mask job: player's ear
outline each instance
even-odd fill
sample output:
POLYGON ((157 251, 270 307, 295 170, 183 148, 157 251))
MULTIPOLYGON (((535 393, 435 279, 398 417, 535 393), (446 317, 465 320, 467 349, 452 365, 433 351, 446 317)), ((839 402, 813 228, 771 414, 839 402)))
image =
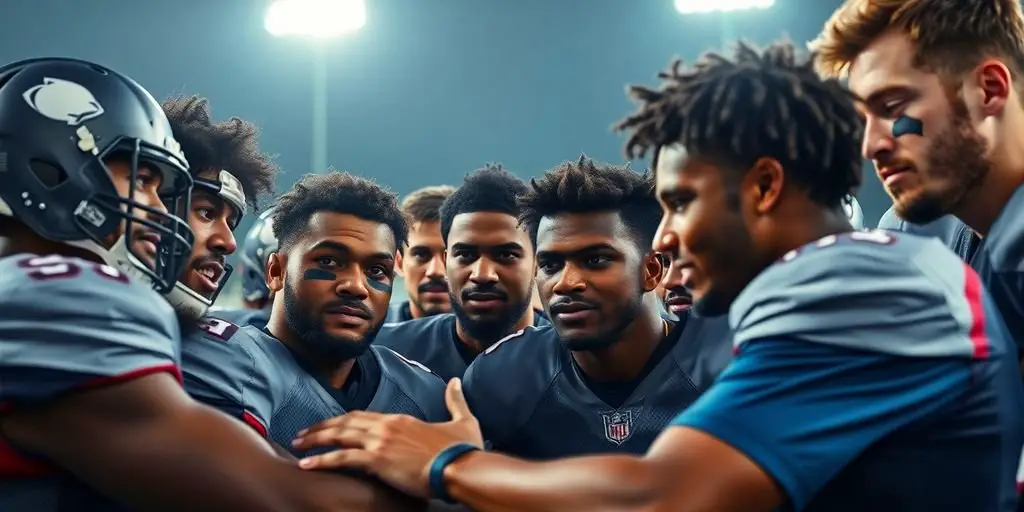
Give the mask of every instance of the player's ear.
POLYGON ((644 258, 644 277, 643 288, 645 293, 655 290, 663 278, 666 271, 661 255, 652 251, 648 251, 644 258))
POLYGON ((396 251, 394 271, 396 275, 404 279, 405 277, 404 273, 402 269, 403 261, 403 257, 402 250, 400 249, 396 251))
POLYGON ((266 283, 268 287, 273 293, 283 289, 284 273, 285 263, 284 258, 279 252, 274 252, 269 256, 265 269, 266 283))
POLYGON ((781 195, 785 176, 781 164, 773 158, 763 157, 758 159, 743 177, 741 185, 741 195, 752 198, 753 208, 756 212, 763 214, 772 211, 776 206, 781 195))

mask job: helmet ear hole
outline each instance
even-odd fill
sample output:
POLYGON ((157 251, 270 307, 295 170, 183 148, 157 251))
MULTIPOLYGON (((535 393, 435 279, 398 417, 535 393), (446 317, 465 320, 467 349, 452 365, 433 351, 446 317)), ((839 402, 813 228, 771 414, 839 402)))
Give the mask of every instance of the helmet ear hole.
POLYGON ((30 169, 37 180, 45 187, 49 190, 57 188, 68 180, 68 175, 60 166, 41 160, 32 160, 30 163, 30 169))

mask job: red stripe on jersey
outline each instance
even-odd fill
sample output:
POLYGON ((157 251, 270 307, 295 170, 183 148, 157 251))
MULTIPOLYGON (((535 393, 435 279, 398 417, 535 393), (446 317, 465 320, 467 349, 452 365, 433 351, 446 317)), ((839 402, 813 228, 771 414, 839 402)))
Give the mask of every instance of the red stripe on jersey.
POLYGON ((242 413, 242 420, 248 425, 252 428, 263 438, 267 438, 268 434, 267 432, 267 428, 259 418, 247 411, 242 413))
POLYGON ((971 314, 971 323, 969 331, 969 338, 973 348, 973 356, 978 359, 983 359, 989 356, 991 347, 986 335, 985 316, 982 294, 982 285, 980 277, 968 264, 964 263, 965 280, 964 287, 964 295, 971 314))

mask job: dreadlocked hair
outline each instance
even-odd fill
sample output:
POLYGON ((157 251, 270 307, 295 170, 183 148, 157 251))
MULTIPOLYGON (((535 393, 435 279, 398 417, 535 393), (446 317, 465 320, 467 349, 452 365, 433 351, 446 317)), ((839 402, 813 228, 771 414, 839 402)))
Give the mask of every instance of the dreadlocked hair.
POLYGON ((805 189, 811 199, 830 207, 838 206, 846 195, 853 194, 861 182, 860 144, 864 126, 854 106, 854 97, 836 79, 822 79, 815 73, 812 57, 798 61, 792 43, 775 43, 760 51, 741 41, 732 60, 716 53, 707 53, 692 68, 685 68, 677 58, 668 70, 657 74, 662 83, 658 90, 633 84, 628 89, 629 96, 640 104, 636 112, 615 125, 615 130, 630 132, 624 150, 628 158, 643 157, 650 150, 656 153, 663 146, 679 144, 690 153, 746 171, 764 157, 777 160, 792 181, 805 189))
POLYGON ((226 170, 239 180, 248 202, 253 209, 257 209, 259 196, 272 193, 275 177, 280 169, 272 157, 260 151, 258 143, 258 127, 235 116, 224 122, 213 122, 208 99, 194 95, 172 97, 163 101, 162 107, 171 125, 173 133, 189 163, 192 176, 211 170, 226 170))
POLYGON ((535 246, 537 242, 538 227, 542 218, 568 213, 618 212, 621 218, 641 252, 645 253, 650 249, 662 215, 660 206, 653 195, 653 179, 649 173, 640 174, 631 170, 628 165, 620 166, 596 162, 584 154, 576 161, 568 161, 529 182, 530 190, 518 197, 520 223, 528 231, 535 246))

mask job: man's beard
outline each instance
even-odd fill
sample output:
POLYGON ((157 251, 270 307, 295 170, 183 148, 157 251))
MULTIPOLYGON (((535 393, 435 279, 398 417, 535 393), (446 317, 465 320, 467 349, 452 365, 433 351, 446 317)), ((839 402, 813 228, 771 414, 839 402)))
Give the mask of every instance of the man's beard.
POLYGON ((610 347, 622 340, 622 334, 637 318, 643 307, 643 294, 641 293, 635 299, 628 302, 622 310, 613 329, 600 332, 590 337, 578 337, 570 339, 559 338, 564 346, 571 351, 599 351, 610 347))
POLYGON ((304 347, 314 355, 333 362, 338 362, 353 359, 363 354, 375 338, 382 326, 383 322, 376 323, 359 341, 344 337, 333 336, 325 332, 321 319, 313 313, 307 313, 304 307, 298 299, 291 286, 284 286, 284 298, 285 320, 290 330, 298 336, 304 347))
POLYGON ((952 103, 953 118, 949 127, 933 139, 929 147, 926 160, 927 172, 934 178, 940 178, 949 185, 948 189, 935 192, 924 191, 911 202, 894 201, 894 209, 898 216, 914 224, 926 224, 954 211, 976 190, 987 176, 991 167, 990 162, 983 156, 987 149, 987 143, 971 126, 967 107, 961 98, 953 98, 952 103))
POLYGON ((199 331, 203 320, 202 318, 196 318, 194 314, 176 307, 174 310, 175 316, 180 330, 181 338, 185 339, 191 335, 199 331))
POLYGON ((460 302, 449 292, 452 310, 462 328, 479 344, 481 349, 485 349, 511 333, 512 328, 516 325, 530 306, 532 291, 526 295, 527 299, 518 303, 509 303, 507 308, 495 318, 484 320, 475 320, 469 317, 460 302))

